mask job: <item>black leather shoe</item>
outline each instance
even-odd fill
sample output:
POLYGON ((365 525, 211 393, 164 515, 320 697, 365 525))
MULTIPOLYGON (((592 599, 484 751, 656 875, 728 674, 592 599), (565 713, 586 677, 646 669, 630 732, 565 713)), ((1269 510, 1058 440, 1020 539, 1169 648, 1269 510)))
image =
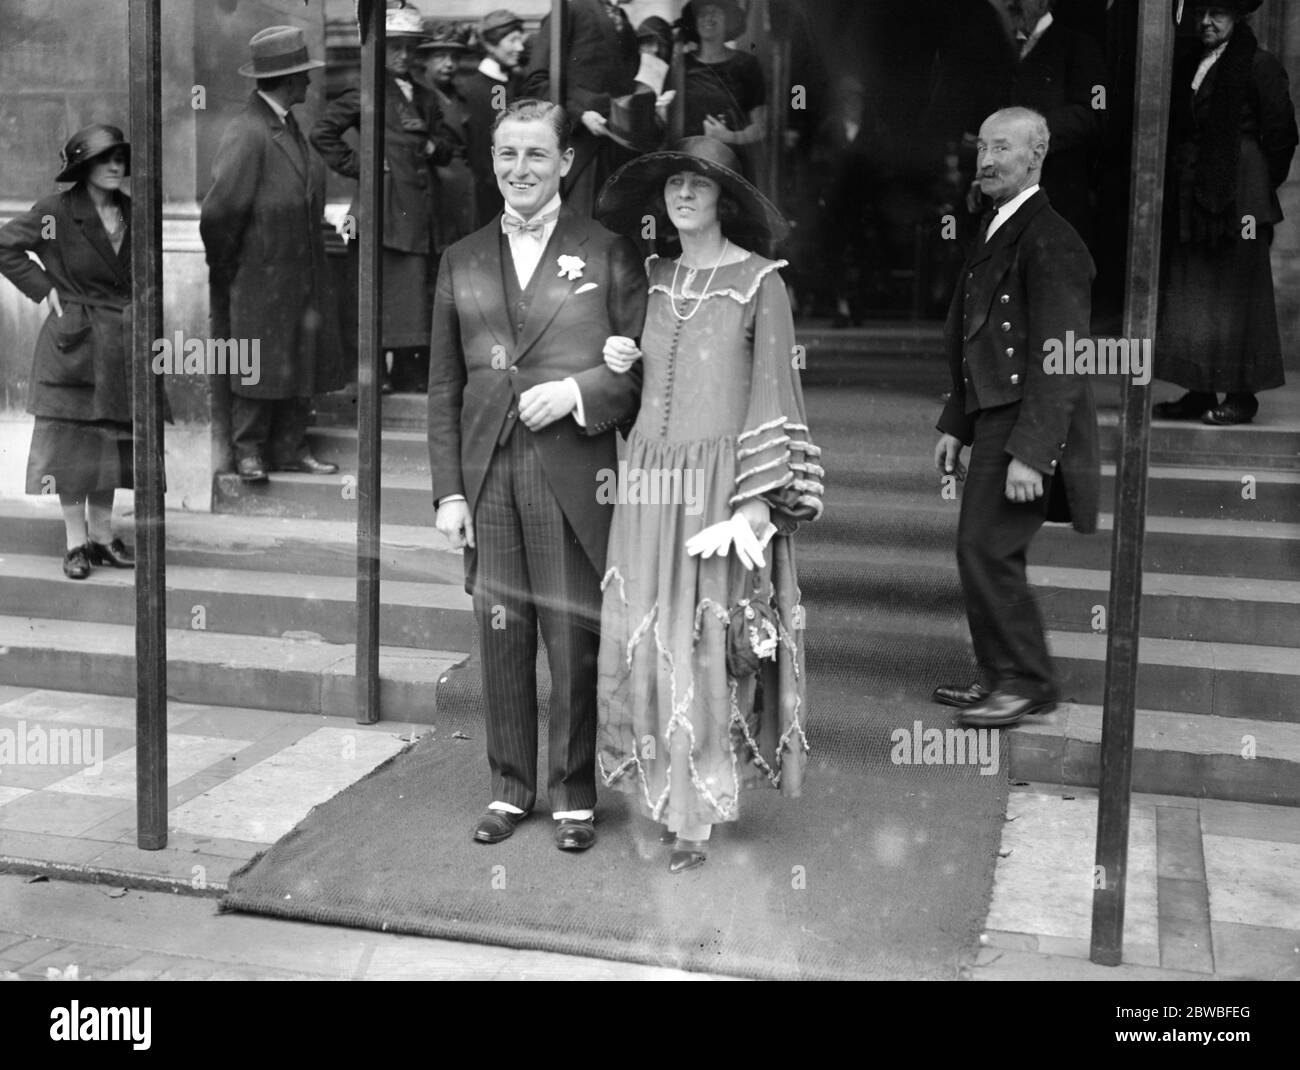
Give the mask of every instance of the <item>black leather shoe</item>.
POLYGON ((67 551, 63 563, 63 572, 68 579, 81 580, 89 577, 91 566, 87 552, 87 547, 83 545, 67 551))
POLYGON ((297 472, 318 475, 336 474, 339 470, 339 466, 331 462, 323 462, 309 455, 296 460, 279 463, 276 467, 279 472, 297 472))
POLYGON ((1007 727, 1017 724, 1027 716, 1047 714, 1056 708, 1056 702, 1030 699, 1000 691, 995 691, 982 701, 960 711, 955 719, 961 726, 980 728, 1007 727))
POLYGON ((556 822, 554 837, 556 845, 560 850, 581 851, 589 849, 596 842, 596 833, 594 827, 594 819, 564 819, 556 822))
POLYGON ((107 545, 91 540, 86 544, 87 553, 90 563, 97 566, 111 566, 117 568, 131 569, 135 567, 133 552, 125 546, 120 537, 115 537, 107 545))
POLYGON ((1228 426, 1251 422, 1258 410, 1258 402, 1253 400, 1249 403, 1235 398, 1229 398, 1222 404, 1206 411, 1202 414, 1201 419, 1204 424, 1215 426, 1228 426))
POLYGON ((241 480, 248 483, 266 481, 268 477, 265 468, 261 459, 255 456, 240 458, 237 464, 237 470, 241 480))
POLYGON ((939 704, 960 708, 972 706, 988 697, 991 692, 981 684, 977 682, 967 686, 955 685, 942 685, 935 688, 932 694, 932 701, 939 704))
POLYGON ((491 844, 500 842, 510 837, 518 824, 526 818, 528 814, 516 814, 488 808, 477 822, 473 830, 472 837, 476 842, 491 844))
POLYGON ((1211 393, 1194 392, 1190 391, 1175 401, 1158 403, 1153 406, 1152 412, 1153 418, 1165 420, 1199 420, 1206 411, 1216 407, 1218 403, 1217 396, 1211 393))
POLYGON ((707 841, 692 841, 679 838, 676 842, 676 848, 670 856, 669 873, 677 873, 700 866, 707 860, 707 841))

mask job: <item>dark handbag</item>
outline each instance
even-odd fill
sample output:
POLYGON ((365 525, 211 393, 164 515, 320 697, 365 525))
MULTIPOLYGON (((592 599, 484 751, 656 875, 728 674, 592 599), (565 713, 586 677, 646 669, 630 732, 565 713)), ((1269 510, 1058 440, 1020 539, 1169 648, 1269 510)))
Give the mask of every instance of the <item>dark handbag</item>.
POLYGON ((756 674, 764 660, 776 661, 780 638, 776 615, 771 607, 769 598, 761 593, 758 575, 754 575, 754 590, 750 597, 741 599, 731 610, 728 617, 726 655, 727 671, 730 676, 740 679, 756 674))

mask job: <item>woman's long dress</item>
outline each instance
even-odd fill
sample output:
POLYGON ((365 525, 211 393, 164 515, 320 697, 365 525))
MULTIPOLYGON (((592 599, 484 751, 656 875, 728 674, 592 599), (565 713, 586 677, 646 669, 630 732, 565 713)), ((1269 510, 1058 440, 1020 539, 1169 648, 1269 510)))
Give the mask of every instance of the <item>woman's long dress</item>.
POLYGON ((641 408, 622 467, 607 559, 598 682, 598 762, 604 783, 630 793, 643 813, 673 828, 736 820, 742 783, 761 780, 797 796, 806 752, 802 617, 791 536, 798 523, 821 515, 822 471, 808 431, 797 368, 801 366, 779 263, 754 255, 719 269, 695 308, 708 274, 702 271, 689 282, 690 301, 677 301, 678 319, 670 295, 675 263, 653 257, 649 263, 650 298, 642 341, 644 382, 641 408), (735 558, 687 556, 685 542, 703 528, 727 520, 742 501, 756 498, 768 501, 778 533, 765 550, 765 566, 750 573, 735 558), (779 625, 779 642, 773 660, 763 660, 758 674, 739 679, 728 676, 726 658, 727 611, 744 597, 769 599, 779 625))

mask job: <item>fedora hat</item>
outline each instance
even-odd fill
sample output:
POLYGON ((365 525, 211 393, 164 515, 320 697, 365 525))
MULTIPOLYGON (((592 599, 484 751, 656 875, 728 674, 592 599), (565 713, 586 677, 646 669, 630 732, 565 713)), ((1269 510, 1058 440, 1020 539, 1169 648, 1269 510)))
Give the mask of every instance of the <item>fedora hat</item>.
POLYGON ((714 6, 723 9, 725 20, 725 39, 729 41, 734 40, 743 34, 747 25, 747 17, 737 0, 691 0, 683 6, 681 18, 684 33, 689 39, 698 40, 697 19, 698 13, 703 7, 714 6))
POLYGON ((648 153, 622 166, 608 180, 599 195, 594 212, 596 219, 615 232, 630 236, 640 234, 648 207, 655 203, 669 177, 683 171, 690 171, 712 179, 740 205, 741 217, 730 236, 740 245, 764 251, 784 239, 790 226, 777 207, 740 173, 740 161, 730 147, 714 138, 696 135, 679 141, 672 149, 648 153))
POLYGON ((88 166, 94 159, 119 147, 127 150, 126 175, 130 175, 130 148, 120 128, 104 124, 93 124, 74 133, 60 152, 60 171, 54 180, 58 182, 72 182, 80 179, 88 166))
POLYGON ((385 28, 386 38, 411 37, 423 39, 429 36, 425 29, 423 19, 419 11, 412 7, 399 7, 386 10, 385 28))
POLYGON ((609 118, 606 132, 610 138, 627 149, 639 153, 651 152, 660 147, 662 140, 655 113, 656 94, 649 90, 641 90, 623 96, 611 98, 609 118))
POLYGON ((427 34, 428 40, 417 47, 420 52, 439 51, 469 52, 473 50, 469 44, 469 30, 450 23, 431 24, 427 34))
POLYGON ((239 68, 239 74, 257 79, 278 77, 325 67, 325 62, 310 60, 302 30, 292 26, 272 26, 260 31, 251 38, 249 45, 252 62, 239 68))

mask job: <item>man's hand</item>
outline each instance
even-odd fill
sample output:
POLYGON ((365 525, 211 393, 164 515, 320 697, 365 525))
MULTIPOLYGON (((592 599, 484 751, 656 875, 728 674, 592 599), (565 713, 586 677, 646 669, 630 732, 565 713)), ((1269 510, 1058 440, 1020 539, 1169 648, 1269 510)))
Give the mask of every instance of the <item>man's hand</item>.
POLYGON ((934 456, 936 467, 941 474, 948 475, 955 475, 959 481, 964 480, 966 473, 966 468, 959 458, 964 445, 953 435, 944 433, 941 437, 936 447, 934 456))
POLYGON ((1008 466, 1005 488, 1005 496, 1009 501, 1022 503, 1035 501, 1043 495, 1043 476, 1039 471, 1013 457, 1008 466))
POLYGON ((535 386, 525 391, 520 397, 519 416, 529 430, 537 432, 568 415, 575 408, 576 402, 571 387, 562 381, 553 381, 535 386))
POLYGON ((604 362, 613 371, 620 374, 627 372, 643 355, 633 339, 622 336, 610 336, 606 341, 603 351, 604 362))
POLYGON ((466 501, 457 499, 445 502, 437 508, 435 519, 435 527, 447 537, 452 549, 475 548, 475 537, 473 521, 466 501))
POLYGON ((62 318, 63 312, 58 292, 56 288, 51 288, 47 295, 47 301, 51 310, 57 317, 62 318))
POLYGON ((581 120, 586 129, 595 136, 608 136, 608 120, 598 112, 593 110, 589 110, 582 113, 581 120))

